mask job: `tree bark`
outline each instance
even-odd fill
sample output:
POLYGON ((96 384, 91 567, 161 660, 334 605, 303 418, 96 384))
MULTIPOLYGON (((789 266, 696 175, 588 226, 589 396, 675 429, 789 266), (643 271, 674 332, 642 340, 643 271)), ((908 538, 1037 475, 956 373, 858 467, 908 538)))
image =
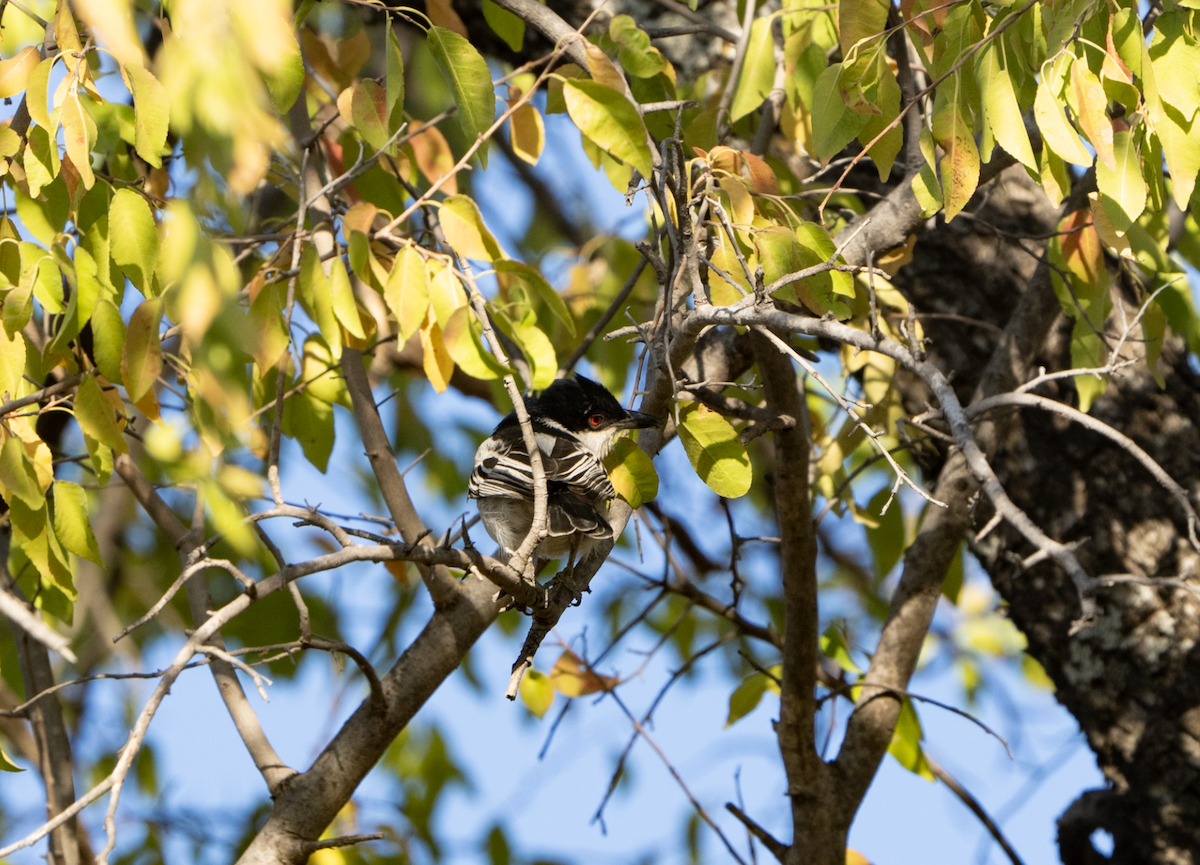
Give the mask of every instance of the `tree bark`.
MULTIPOLYGON (((1068 577, 1053 564, 1040 564, 1023 572, 1019 562, 1033 551, 1016 533, 1003 525, 973 547, 1037 659, 1054 681, 1057 699, 1077 718, 1109 787, 1084 793, 1059 820, 1060 856, 1069 865, 1107 861, 1182 864, 1200 862, 1200 677, 1196 645, 1200 632, 1200 597, 1186 589, 1124 582, 1097 591, 1098 621, 1072 635, 1069 628, 1080 612, 1079 595, 1068 577), (1089 841, 1095 828, 1110 831, 1115 845, 1111 860, 1103 859, 1089 841)), ((992 463, 1012 499, 1055 541, 1080 543, 1077 554, 1088 575, 1124 574, 1140 578, 1177 577, 1200 571, 1200 555, 1189 543, 1183 510, 1134 458, 1107 439, 1045 412, 1016 408, 997 417, 992 463)), ((980 385, 975 376, 1030 277, 1035 260, 1000 231, 1032 238, 1054 228, 1033 184, 1007 175, 1000 194, 993 193, 976 221, 959 219, 924 236, 896 281, 920 312, 960 317, 923 320, 938 365, 959 374, 953 383, 964 400, 980 385)), ((1163 351, 1164 389, 1143 365, 1118 371, 1089 413, 1129 436, 1188 490, 1194 507, 1200 497, 1200 381, 1178 340, 1169 340, 1163 351)), ((1070 369, 1070 322, 1061 317, 1036 359, 1049 370, 1070 369)), ((1038 392, 1069 404, 1076 402, 1071 379, 1059 379, 1038 392)), ((1130 318, 1138 304, 1129 286, 1117 284, 1114 294, 1130 318)), ((909 409, 921 410, 925 396, 919 382, 904 382, 909 409)), ((993 513, 983 504, 971 516, 978 531, 993 513)), ((1045 243, 1027 238, 1023 244, 1037 253, 1045 243)), ((1119 313, 1108 330, 1121 330, 1119 313)), ((1057 314, 1052 299, 1042 313, 1057 314)), ((941 454, 927 468, 940 468, 941 454)))

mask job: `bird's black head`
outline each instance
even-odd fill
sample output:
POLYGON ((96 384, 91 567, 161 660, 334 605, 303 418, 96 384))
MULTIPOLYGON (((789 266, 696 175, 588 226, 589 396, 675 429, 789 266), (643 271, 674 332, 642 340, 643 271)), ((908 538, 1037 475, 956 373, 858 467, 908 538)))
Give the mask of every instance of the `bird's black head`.
POLYGON ((565 378, 556 380, 536 398, 527 401, 531 414, 552 420, 574 433, 629 429, 656 426, 658 421, 650 415, 626 410, 604 386, 581 375, 576 375, 573 379, 565 378))

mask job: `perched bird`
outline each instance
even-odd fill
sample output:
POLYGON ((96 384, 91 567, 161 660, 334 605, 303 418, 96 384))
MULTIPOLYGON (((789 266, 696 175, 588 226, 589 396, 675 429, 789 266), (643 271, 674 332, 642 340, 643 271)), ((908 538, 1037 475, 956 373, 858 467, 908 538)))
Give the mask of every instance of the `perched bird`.
MULTIPOLYGON (((620 431, 655 426, 659 423, 653 416, 626 410, 605 387, 578 374, 574 379, 558 379, 536 397, 525 398, 546 478, 549 535, 541 542, 537 555, 544 560, 570 555, 573 561, 613 534, 608 518, 609 503, 616 495, 603 463, 620 431)), ((533 474, 521 427, 515 412, 510 412, 478 448, 467 495, 478 500, 478 510, 488 534, 501 546, 504 557, 511 556, 523 542, 532 524, 535 494, 533 474)))

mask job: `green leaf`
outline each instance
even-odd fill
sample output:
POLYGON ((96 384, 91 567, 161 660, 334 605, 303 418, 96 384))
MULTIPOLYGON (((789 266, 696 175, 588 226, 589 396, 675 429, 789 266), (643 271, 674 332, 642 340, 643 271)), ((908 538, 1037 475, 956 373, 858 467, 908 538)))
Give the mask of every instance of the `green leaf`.
MULTIPOLYGON (((269 70, 262 69, 272 105, 278 113, 285 116, 299 97, 303 87, 305 71, 299 44, 293 36, 273 43, 273 47, 278 46, 276 55, 272 60, 273 68, 269 70)), ((296 26, 301 22, 297 19, 296 26)))
POLYGON ((993 40, 982 49, 977 57, 976 70, 977 78, 982 91, 984 115, 996 139, 1005 150, 1033 173, 1038 173, 1038 166, 1025 127, 1012 76, 1011 64, 1007 64, 1001 40, 993 40))
POLYGON ((3 488, 7 500, 12 506, 14 497, 33 511, 41 509, 45 503, 45 497, 39 484, 34 467, 30 459, 24 442, 14 435, 7 437, 0 451, 0 484, 3 488))
POLYGON ((462 305, 452 313, 442 334, 443 343, 448 353, 455 362, 467 375, 483 380, 492 380, 508 374, 510 370, 498 362, 483 346, 481 340, 482 326, 470 308, 462 305))
POLYGON ((563 83, 563 95, 571 119, 587 138, 616 158, 638 170, 645 177, 651 177, 653 164, 645 127, 636 109, 624 95, 598 82, 581 79, 569 79, 563 83))
POLYGON ((942 584, 942 592, 952 603, 957 604, 963 583, 964 573, 963 553, 964 545, 960 544, 953 559, 948 568, 942 584))
POLYGON ((858 676, 862 676, 862 671, 852 659, 849 647, 841 630, 838 626, 831 624, 822 635, 819 640, 819 646, 822 654, 834 661, 845 672, 858 676))
POLYGON ((30 196, 37 199, 42 189, 50 184, 58 175, 60 168, 60 161, 57 144, 51 142, 47 130, 39 126, 35 126, 28 131, 28 143, 23 161, 28 183, 30 196))
POLYGON ((385 82, 388 111, 388 125, 389 135, 395 134, 403 120, 403 108, 405 92, 403 58, 395 31, 389 26, 387 30, 386 65, 386 75, 385 82))
POLYGON ((838 18, 840 25, 840 43, 843 57, 848 56, 855 45, 864 39, 882 34, 885 29, 889 6, 886 0, 839 0, 838 9, 838 18))
POLYGON ((384 287, 384 298, 390 310, 398 322, 401 347, 419 329, 429 306, 429 281, 424 262, 412 246, 405 246, 397 253, 388 279, 384 287))
POLYGON ((128 449, 117 420, 114 408, 104 395, 94 376, 86 376, 79 386, 74 403, 74 414, 83 432, 95 440, 118 453, 125 453, 128 449))
POLYGON ((531 668, 527 672, 521 683, 519 691, 522 700, 531 713, 538 718, 543 718, 555 699, 555 689, 549 677, 539 671, 531 668))
POLYGON ((531 390, 540 391, 550 386, 555 379, 558 367, 557 356, 553 345, 545 333, 534 325, 512 322, 509 335, 518 343, 530 368, 531 381, 525 383, 531 390))
MULTIPOLYGON (((160 168, 169 127, 170 107, 166 89, 150 71, 141 66, 132 65, 124 69, 132 90, 134 108, 135 148, 139 156, 154 168, 160 168)), ((299 77, 303 80, 303 68, 301 64, 299 77)), ((300 90, 297 85, 293 101, 300 90)))
POLYGON ((439 263, 432 273, 429 285, 429 298, 434 311, 434 316, 440 328, 446 327, 453 313, 459 308, 467 304, 467 299, 461 284, 450 268, 444 268, 439 263))
POLYGON ((913 177, 912 186, 914 194, 921 207, 921 217, 927 218, 937 213, 942 208, 942 194, 935 168, 935 145, 929 128, 923 127, 920 136, 920 148, 924 158, 919 172, 913 177))
POLYGON ((880 580, 884 579, 899 560, 905 545, 905 529, 902 510, 899 499, 893 499, 886 514, 880 514, 891 493, 890 488, 884 487, 872 498, 867 508, 868 512, 879 520, 876 527, 867 527, 866 534, 875 559, 876 577, 880 580))
POLYGON ((1147 196, 1146 184, 1143 178, 1142 167, 1133 134, 1127 130, 1114 133, 1113 147, 1116 167, 1110 168, 1098 161, 1096 168, 1096 182, 1105 214, 1116 231, 1123 233, 1135 222, 1145 209, 1147 196))
POLYGON ((742 682, 730 695, 728 712, 725 727, 727 728, 754 710, 759 704, 767 688, 767 677, 763 674, 756 671, 745 678, 742 682))
POLYGON ((447 197, 442 203, 439 215, 442 228, 451 247, 463 257, 482 261, 493 262, 506 257, 485 225, 477 205, 472 199, 464 195, 453 195, 447 197))
POLYGON ((658 495, 659 479, 650 457, 629 437, 620 437, 615 443, 605 461, 605 466, 615 490, 634 509, 641 507, 644 503, 652 500, 658 495))
POLYGON ((877 135, 887 129, 882 138, 871 147, 869 154, 877 169, 881 182, 885 182, 889 177, 896 157, 903 146, 903 134, 900 124, 888 128, 899 115, 901 93, 895 76, 887 66, 884 54, 880 52, 877 58, 880 66, 875 102, 881 113, 869 116, 867 122, 858 135, 858 139, 865 148, 877 135))
POLYGON ((521 52, 525 31, 525 24, 524 20, 512 12, 499 6, 491 0, 483 0, 482 7, 483 16, 489 26, 508 46, 513 52, 521 52))
MULTIPOLYGON (((1082 315, 1078 315, 1073 327, 1071 343, 1071 364, 1073 368, 1098 368, 1105 366, 1106 354, 1106 347, 1101 338, 1082 315)), ((1094 400, 1103 394, 1107 388, 1108 376, 1098 377, 1092 374, 1081 374, 1073 377, 1079 399, 1079 409, 1083 412, 1088 412, 1094 400)))
MULTIPOLYGON (((473 144, 493 123, 495 112, 495 96, 490 72, 484 59, 468 40, 456 33, 443 27, 433 26, 428 32, 428 45, 443 75, 454 91, 457 107, 456 116, 469 143, 473 144)), ((487 168, 487 143, 483 142, 478 151, 482 167, 487 168)))
POLYGON ((654 78, 668 68, 668 62, 658 49, 652 46, 649 34, 638 27, 633 18, 628 15, 617 15, 610 21, 608 35, 619 46, 618 59, 625 71, 631 75, 634 80, 654 78))
POLYGON ((332 304, 332 310, 338 322, 342 324, 350 334, 359 339, 364 339, 365 335, 352 286, 344 264, 339 257, 335 256, 330 263, 329 291, 332 304))
POLYGON ((502 286, 509 288, 514 284, 519 284, 528 293, 536 296, 544 302, 556 318, 562 322, 572 337, 576 332, 574 321, 562 297, 536 269, 522 262, 504 260, 494 262, 494 268, 499 276, 499 280, 502 286))
POLYGON ((679 428, 679 435, 690 462, 700 478, 719 495, 726 498, 737 498, 749 491, 753 476, 749 458, 734 428, 719 414, 702 405, 695 405, 683 415, 679 428))
POLYGON ((112 200, 109 212, 110 254, 114 265, 147 297, 153 296, 153 276, 159 254, 159 238, 153 213, 143 196, 125 187, 117 190, 112 200))
POLYGON ((774 42, 772 32, 772 16, 757 17, 752 23, 744 61, 729 109, 729 122, 734 123, 761 105, 772 89, 775 71, 774 42))
POLYGON ((0 771, 11 772, 21 772, 25 770, 23 769, 13 763, 10 757, 0 748, 0 771))
POLYGON ((253 557, 257 551, 258 539, 254 530, 245 520, 245 514, 240 506, 226 495, 220 484, 213 480, 204 482, 205 503, 211 514, 214 526, 223 535, 223 539, 232 545, 238 553, 247 558, 253 557))
MULTIPOLYGON (((980 169, 979 156, 971 127, 956 97, 943 98, 943 90, 938 90, 932 124, 933 136, 946 153, 938 163, 943 197, 945 218, 948 222, 964 208, 974 193, 978 183, 980 169)), ((951 79, 952 90, 961 85, 961 73, 956 73, 951 79)))
POLYGON ((122 367, 126 334, 126 327, 119 310, 109 299, 105 298, 97 301, 92 316, 94 355, 97 368, 109 381, 118 382, 122 381, 122 367))
POLYGON ((910 699, 905 697, 888 751, 906 769, 933 783, 935 778, 923 753, 920 743, 923 737, 919 719, 910 699))
POLYGON ((162 370, 162 359, 159 328, 163 314, 163 302, 161 298, 152 298, 141 303, 131 316, 125 336, 121 365, 122 377, 131 402, 137 403, 152 389, 162 370))
POLYGON ((98 565, 103 566, 97 543, 90 526, 89 507, 86 491, 80 486, 68 481, 55 481, 52 488, 55 533, 62 544, 69 551, 98 565))
POLYGON ((335 438, 334 415, 331 405, 302 391, 285 401, 283 431, 300 444, 305 458, 322 473, 326 473, 335 438))
POLYGON ((841 62, 829 66, 819 75, 813 89, 812 126, 814 154, 823 166, 856 137, 869 120, 868 116, 850 110, 842 99, 839 84, 842 67, 841 62))
POLYGON ((303 304, 313 319, 334 356, 340 358, 342 351, 341 330, 334 312, 330 289, 330 280, 326 275, 315 246, 307 243, 301 257, 299 280, 300 296, 303 304))
POLYGON ((90 458, 91 467, 95 474, 98 486, 106 486, 114 467, 114 458, 112 449, 98 442, 88 435, 83 435, 85 446, 90 458))
POLYGON ((97 277, 97 270, 95 262, 89 252, 81 244, 75 247, 73 290, 63 319, 47 350, 47 355, 65 356, 68 352, 68 345, 81 331, 83 327, 91 318, 97 301, 102 291, 102 287, 97 277))
MULTIPOLYGON (((356 80, 339 95, 337 102, 341 117, 357 131, 365 142, 377 151, 383 149, 389 138, 389 110, 386 91, 372 79, 356 80)), ((394 144, 389 150, 394 153, 394 144)))

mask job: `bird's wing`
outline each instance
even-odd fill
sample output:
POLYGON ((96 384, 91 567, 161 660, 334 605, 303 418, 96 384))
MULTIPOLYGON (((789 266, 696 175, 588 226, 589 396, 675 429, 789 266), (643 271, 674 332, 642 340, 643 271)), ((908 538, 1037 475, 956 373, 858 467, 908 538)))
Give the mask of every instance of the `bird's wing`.
POLYGON ((555 491, 549 495, 548 508, 548 532, 551 537, 563 537, 578 533, 594 538, 605 539, 612 536, 612 529, 600 507, 577 493, 568 489, 555 491))
MULTIPOLYGON (((469 482, 468 495, 474 499, 495 496, 527 500, 533 500, 534 481, 527 450, 522 438, 506 436, 492 436, 480 446, 469 482)), ((548 483, 565 487, 586 501, 599 500, 606 501, 615 497, 615 491, 604 467, 591 451, 581 446, 576 439, 563 436, 554 436, 542 433, 538 436, 544 472, 548 483)))

